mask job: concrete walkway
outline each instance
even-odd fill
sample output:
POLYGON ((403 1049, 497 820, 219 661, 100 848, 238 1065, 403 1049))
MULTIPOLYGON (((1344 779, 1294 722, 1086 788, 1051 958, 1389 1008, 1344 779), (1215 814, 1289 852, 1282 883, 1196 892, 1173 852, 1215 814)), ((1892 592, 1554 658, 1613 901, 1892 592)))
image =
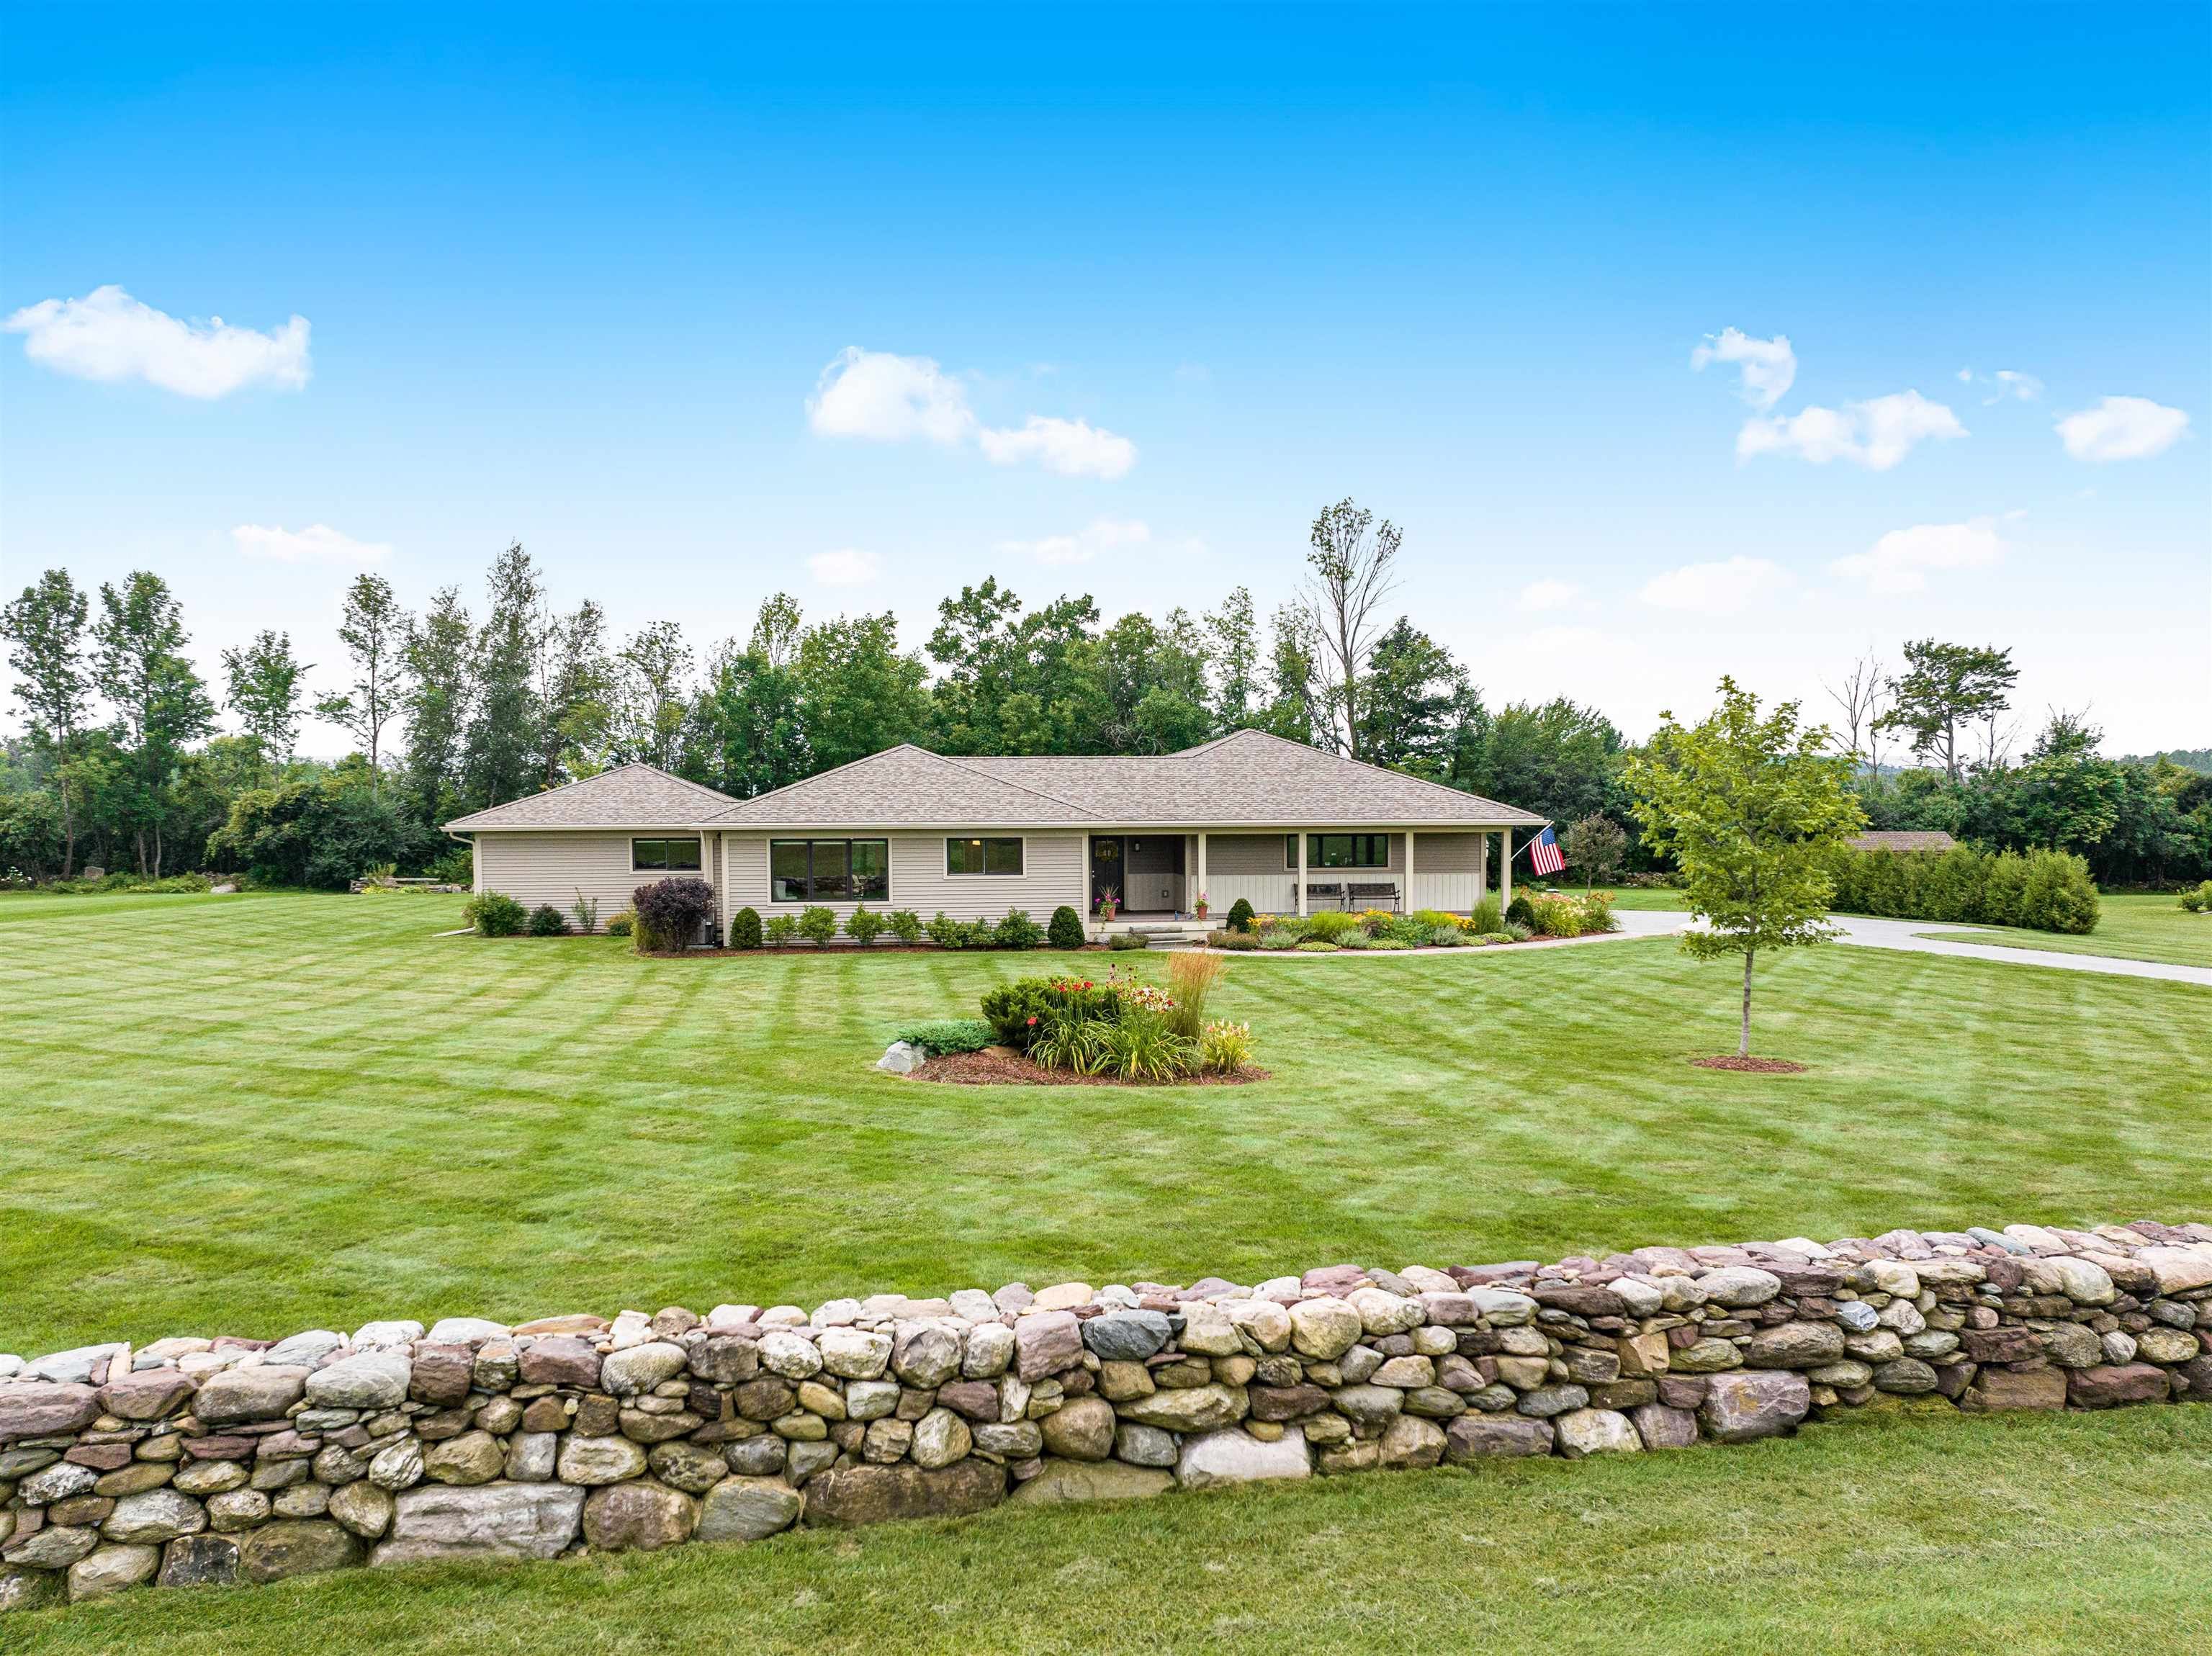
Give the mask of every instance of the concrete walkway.
MULTIPOLYGON (((1840 942, 1857 946, 1988 961, 2003 964, 2039 966, 2069 971, 2212 986, 2212 968, 2163 963, 2089 955, 1937 940, 1915 935, 1938 922, 1831 914, 1828 920, 1843 932, 1840 942)), ((1677 913, 1619 910, 1624 937, 1674 936, 1692 924, 1691 916, 1677 913)))

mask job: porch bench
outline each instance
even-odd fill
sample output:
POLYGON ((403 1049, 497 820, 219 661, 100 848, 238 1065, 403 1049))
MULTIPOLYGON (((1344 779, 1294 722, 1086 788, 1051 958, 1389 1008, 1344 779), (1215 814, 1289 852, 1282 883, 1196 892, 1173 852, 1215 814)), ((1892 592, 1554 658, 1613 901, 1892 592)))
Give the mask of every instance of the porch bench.
MULTIPOLYGON (((1305 907, 1308 912, 1321 905, 1340 908, 1347 906, 1346 887, 1340 883, 1317 883, 1309 882, 1305 888, 1305 907)), ((1297 883, 1293 880, 1291 913, 1297 911, 1297 883)))
POLYGON ((1346 907, 1386 907, 1395 913, 1402 907, 1399 885, 1395 883, 1351 883, 1347 888, 1346 907))

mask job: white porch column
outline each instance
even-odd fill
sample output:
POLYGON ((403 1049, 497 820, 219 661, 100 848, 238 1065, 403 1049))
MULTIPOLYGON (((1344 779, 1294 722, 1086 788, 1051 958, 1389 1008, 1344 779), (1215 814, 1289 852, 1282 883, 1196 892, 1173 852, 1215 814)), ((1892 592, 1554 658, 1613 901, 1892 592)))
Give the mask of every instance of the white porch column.
POLYGON ((1508 828, 1502 832, 1502 852, 1500 877, 1501 907, 1510 906, 1512 897, 1513 853, 1511 829, 1508 828))
POLYGON ((1491 836, 1488 831, 1485 830, 1477 835, 1478 851, 1476 877, 1475 902, 1478 906, 1488 894, 1488 856, 1491 836))
POLYGON ((1402 873, 1403 886, 1401 907, 1403 912, 1410 913, 1415 907, 1413 890, 1415 866, 1415 831, 1408 827, 1405 835, 1407 842, 1404 868, 1402 873))
MULTIPOLYGON (((1207 865, 1208 835, 1206 830, 1200 829, 1196 835, 1197 893, 1203 894, 1209 892, 1207 865)), ((1194 896, 1194 912, 1196 900, 1194 896)))
POLYGON ((1307 877, 1308 873, 1308 835, 1301 829, 1296 836, 1298 849, 1297 870, 1297 915, 1304 919, 1308 913, 1307 877))

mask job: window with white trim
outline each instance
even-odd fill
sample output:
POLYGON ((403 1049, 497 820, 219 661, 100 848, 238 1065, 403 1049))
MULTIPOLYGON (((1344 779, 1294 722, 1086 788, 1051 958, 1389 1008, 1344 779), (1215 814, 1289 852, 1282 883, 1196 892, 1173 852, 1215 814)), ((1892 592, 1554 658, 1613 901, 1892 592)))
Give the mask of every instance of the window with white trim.
POLYGON ((982 876, 1020 876, 1024 871, 1024 840, 1018 837, 951 838, 946 839, 946 872, 949 877, 982 876))

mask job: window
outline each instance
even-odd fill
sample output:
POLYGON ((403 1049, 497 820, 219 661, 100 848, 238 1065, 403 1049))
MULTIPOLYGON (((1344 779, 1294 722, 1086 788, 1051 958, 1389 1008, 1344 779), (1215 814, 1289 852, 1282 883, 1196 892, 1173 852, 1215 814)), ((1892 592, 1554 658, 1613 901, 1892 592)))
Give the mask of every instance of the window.
MULTIPOLYGON (((1308 836, 1308 870, 1362 868, 1389 869, 1389 834, 1312 834, 1308 836)), ((1297 865, 1297 836, 1285 834, 1285 869, 1295 870, 1297 865)))
POLYGON ((951 839, 946 840, 946 871, 949 876, 988 875, 1021 875, 1024 870, 1024 840, 1018 837, 951 839))
POLYGON ((889 899, 888 840, 771 840, 769 847, 769 901, 777 903, 884 901, 889 899))
POLYGON ((696 872, 702 867, 700 840, 691 839, 634 839, 633 843, 633 870, 661 870, 696 872))

